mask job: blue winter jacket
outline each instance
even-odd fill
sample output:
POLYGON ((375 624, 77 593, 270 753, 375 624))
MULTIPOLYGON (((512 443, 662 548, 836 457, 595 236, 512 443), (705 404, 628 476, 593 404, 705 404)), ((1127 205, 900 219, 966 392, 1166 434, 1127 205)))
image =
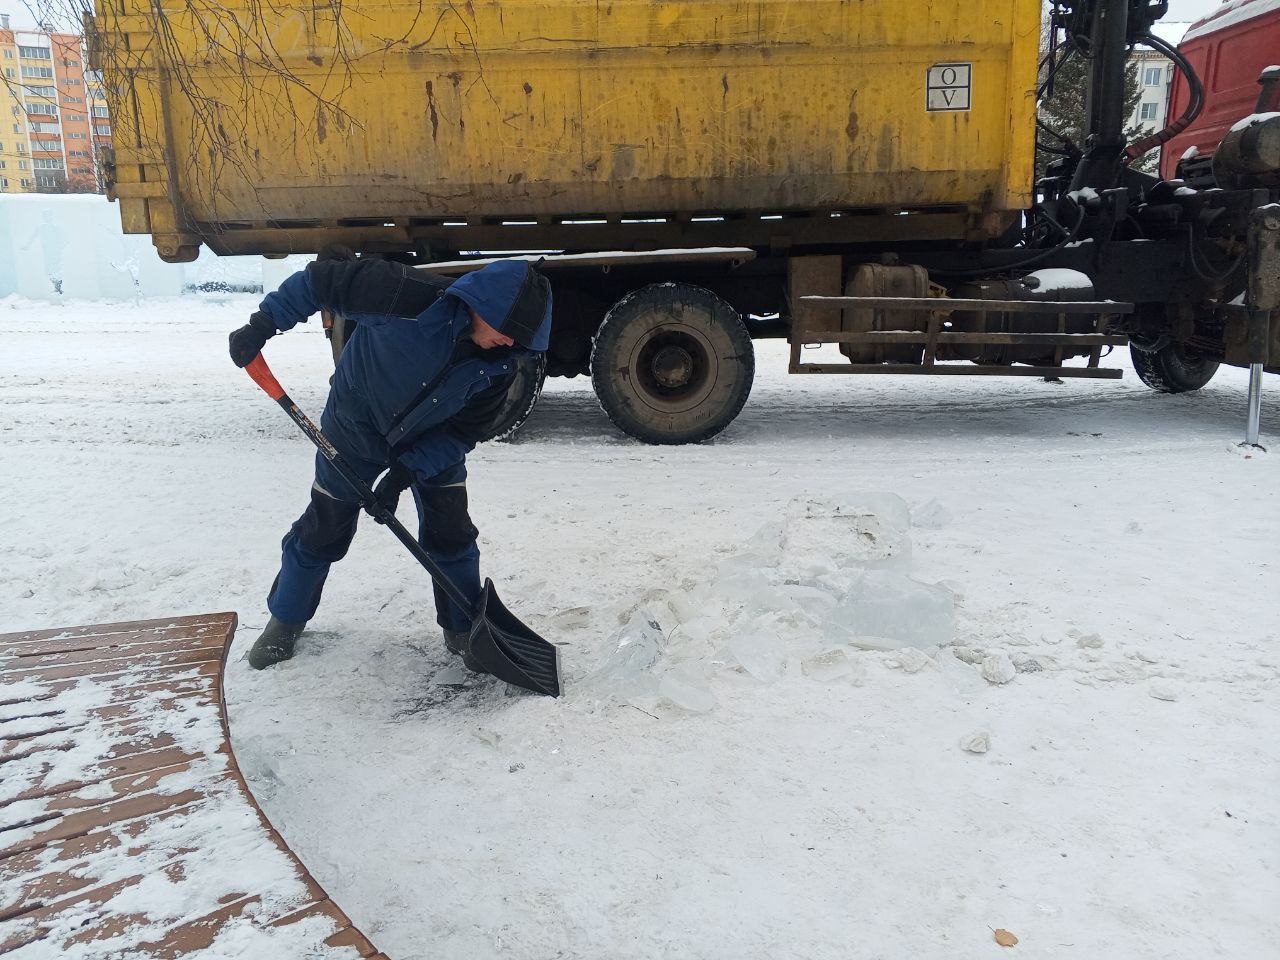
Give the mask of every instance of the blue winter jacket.
POLYGON ((461 462, 477 438, 468 421, 468 405, 483 404, 510 381, 520 356, 547 349, 551 322, 551 294, 546 280, 525 261, 497 261, 453 281, 386 260, 318 261, 288 278, 260 304, 282 332, 326 308, 358 323, 339 359, 324 417, 343 436, 331 438, 345 456, 371 464, 397 459, 425 479, 461 462), (471 307, 488 323, 517 341, 516 347, 480 351, 469 338, 471 307))

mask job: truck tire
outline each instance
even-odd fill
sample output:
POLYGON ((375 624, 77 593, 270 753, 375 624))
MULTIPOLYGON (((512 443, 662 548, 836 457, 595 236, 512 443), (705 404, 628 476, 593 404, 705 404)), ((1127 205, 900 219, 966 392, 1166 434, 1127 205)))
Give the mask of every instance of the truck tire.
POLYGON ((723 431, 739 413, 750 392, 754 374, 754 355, 750 337, 738 313, 717 295, 686 282, 648 285, 625 296, 610 309, 594 338, 591 360, 592 382, 600 404, 612 422, 635 439, 654 444, 682 444, 706 441, 723 431))
POLYGON ((1168 343, 1154 351, 1144 351, 1131 344, 1130 351, 1134 368, 1142 382, 1156 391, 1174 394, 1198 390, 1209 382, 1218 369, 1219 363, 1192 352, 1177 343, 1168 343))
POLYGON ((517 372, 509 388, 506 402, 486 440, 508 440, 513 439, 532 412, 540 396, 546 377, 547 361, 544 353, 519 361, 517 372))

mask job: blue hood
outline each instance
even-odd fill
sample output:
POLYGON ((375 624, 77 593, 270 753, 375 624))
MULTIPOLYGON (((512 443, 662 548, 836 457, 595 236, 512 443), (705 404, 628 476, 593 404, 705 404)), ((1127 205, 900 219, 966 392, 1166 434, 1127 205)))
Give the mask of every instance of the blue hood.
POLYGON ((514 260, 504 260, 489 264, 458 279, 445 291, 444 296, 453 296, 463 301, 499 332, 511 337, 524 349, 543 353, 548 349, 552 310, 552 297, 549 283, 529 262, 514 260))

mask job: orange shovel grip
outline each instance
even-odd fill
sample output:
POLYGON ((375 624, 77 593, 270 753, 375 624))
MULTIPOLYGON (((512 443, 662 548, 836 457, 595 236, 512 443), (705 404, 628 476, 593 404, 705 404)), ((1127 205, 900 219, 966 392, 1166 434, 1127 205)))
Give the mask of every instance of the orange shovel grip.
POLYGON ((276 379, 267 364, 262 354, 260 353, 244 368, 249 375, 267 394, 272 400, 280 401, 285 395, 284 389, 276 379))

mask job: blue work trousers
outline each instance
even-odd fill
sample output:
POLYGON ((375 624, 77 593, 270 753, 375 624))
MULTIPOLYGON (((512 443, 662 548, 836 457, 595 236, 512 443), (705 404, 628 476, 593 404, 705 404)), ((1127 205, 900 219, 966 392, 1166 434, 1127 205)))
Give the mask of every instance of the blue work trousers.
MULTIPOLYGON (((266 601, 271 614, 283 622, 295 624, 308 622, 315 614, 331 564, 345 557, 353 538, 361 508, 353 490, 319 453, 310 504, 282 541, 282 565, 266 601)), ((465 462, 460 462, 428 480, 415 482, 411 488, 419 516, 419 543, 474 606, 481 593, 477 531, 470 519, 467 503, 465 462)), ((472 611, 458 608, 438 586, 434 587, 438 624, 449 631, 470 630, 472 611)), ((385 468, 385 461, 343 456, 365 483, 370 484, 385 468)), ((376 593, 376 583, 370 583, 370 593, 376 593)))

